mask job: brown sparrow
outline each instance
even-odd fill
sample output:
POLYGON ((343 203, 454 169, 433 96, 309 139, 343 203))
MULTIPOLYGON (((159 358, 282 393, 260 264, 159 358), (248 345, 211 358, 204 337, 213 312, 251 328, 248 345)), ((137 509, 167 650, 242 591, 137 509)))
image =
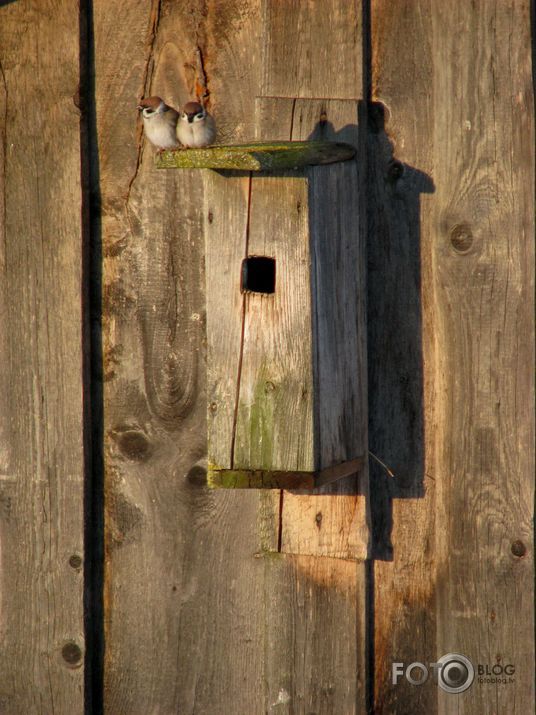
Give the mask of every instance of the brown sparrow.
POLYGON ((181 144, 185 147, 190 148, 198 148, 207 146, 213 143, 216 136, 216 127, 214 119, 198 102, 188 102, 184 107, 180 115, 176 128, 176 135, 181 144))
POLYGON ((163 100, 157 96, 153 96, 141 100, 137 110, 142 110, 143 121, 145 134, 151 143, 161 151, 167 149, 171 149, 177 147, 176 129, 179 113, 171 107, 165 104, 163 100))

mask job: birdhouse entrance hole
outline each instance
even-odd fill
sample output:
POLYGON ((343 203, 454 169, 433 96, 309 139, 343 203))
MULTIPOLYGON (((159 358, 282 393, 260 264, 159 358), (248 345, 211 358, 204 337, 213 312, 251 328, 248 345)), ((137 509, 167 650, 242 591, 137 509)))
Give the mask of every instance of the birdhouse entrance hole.
POLYGON ((262 256, 250 256, 243 260, 242 264, 241 281, 241 290, 244 292, 250 292, 268 294, 273 294, 275 291, 275 276, 276 266, 274 258, 262 256))

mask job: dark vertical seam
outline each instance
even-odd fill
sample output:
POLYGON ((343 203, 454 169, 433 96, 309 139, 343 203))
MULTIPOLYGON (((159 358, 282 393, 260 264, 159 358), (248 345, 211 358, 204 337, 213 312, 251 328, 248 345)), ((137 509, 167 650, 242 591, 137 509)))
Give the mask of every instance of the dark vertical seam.
POLYGON ((83 376, 84 512, 84 557, 83 561, 85 654, 84 661, 84 710, 87 715, 102 715, 104 708, 104 597, 104 497, 103 420, 102 307, 102 245, 100 212, 101 206, 95 88, 95 58, 93 0, 81 0, 79 7, 79 93, 78 104, 80 112, 80 163, 82 198, 81 214, 82 232, 82 322, 83 376))
MULTIPOLYGON (((235 400, 231 441, 230 468, 234 470, 235 456, 235 448, 239 403, 242 369, 244 350, 245 326, 247 299, 247 293, 243 291, 242 300, 241 333, 237 374, 236 396, 235 400)), ((246 225, 245 236, 245 253, 244 258, 247 258, 249 249, 250 220, 251 216, 252 180, 252 172, 249 172, 248 196, 246 225)))

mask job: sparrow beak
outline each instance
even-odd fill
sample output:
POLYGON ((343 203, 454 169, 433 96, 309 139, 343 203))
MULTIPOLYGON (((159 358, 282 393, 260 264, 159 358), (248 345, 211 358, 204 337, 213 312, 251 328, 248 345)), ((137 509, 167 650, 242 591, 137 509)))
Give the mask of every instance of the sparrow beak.
POLYGON ((195 115, 187 115, 188 121, 188 123, 192 123, 195 115))

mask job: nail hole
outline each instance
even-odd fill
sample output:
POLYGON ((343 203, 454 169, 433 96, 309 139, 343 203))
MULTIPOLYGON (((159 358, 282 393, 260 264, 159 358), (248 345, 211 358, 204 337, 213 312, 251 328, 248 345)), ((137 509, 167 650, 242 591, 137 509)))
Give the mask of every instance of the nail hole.
POLYGON ((69 559, 69 565, 74 569, 78 569, 81 567, 82 563, 82 559, 79 555, 75 554, 73 554, 69 559))
POLYGON ((75 667, 80 665, 82 657, 82 652, 80 648, 76 643, 72 642, 67 642, 62 649, 62 656, 67 665, 71 667, 75 667))
POLYGON ((248 292, 271 294, 275 293, 275 280, 276 270, 274 258, 259 256, 251 256, 243 260, 241 274, 241 291, 248 292))

